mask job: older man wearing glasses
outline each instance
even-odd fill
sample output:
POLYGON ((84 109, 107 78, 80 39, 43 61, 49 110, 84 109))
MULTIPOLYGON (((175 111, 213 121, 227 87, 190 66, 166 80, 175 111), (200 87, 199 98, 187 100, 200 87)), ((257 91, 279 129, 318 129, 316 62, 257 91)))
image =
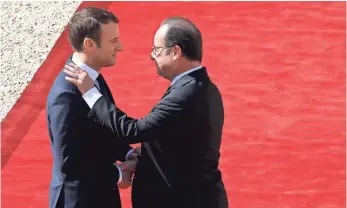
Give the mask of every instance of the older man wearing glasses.
MULTIPOLYGON (((170 86, 162 98, 149 114, 143 118, 137 119, 129 117, 105 97, 100 94, 99 99, 92 103, 88 103, 91 110, 89 116, 119 136, 113 138, 129 144, 142 143, 142 148, 133 183, 132 198, 134 208, 199 208, 228 208, 228 200, 222 180, 222 176, 218 167, 220 155, 220 149, 224 116, 223 102, 219 90, 209 77, 206 68, 201 66, 202 56, 202 37, 198 28, 189 20, 178 17, 165 20, 155 34, 151 58, 155 62, 158 74, 171 81, 170 86)), ((76 85, 84 96, 96 91, 92 80, 84 71, 74 66, 65 66, 66 79, 76 85)))

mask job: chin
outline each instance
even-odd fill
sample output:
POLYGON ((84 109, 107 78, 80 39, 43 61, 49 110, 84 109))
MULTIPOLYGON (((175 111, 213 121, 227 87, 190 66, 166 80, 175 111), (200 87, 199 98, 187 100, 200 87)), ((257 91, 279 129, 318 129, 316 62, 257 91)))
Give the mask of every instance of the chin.
POLYGON ((167 78, 160 69, 157 69, 157 74, 162 77, 166 79, 167 79, 167 78))
POLYGON ((105 63, 105 67, 110 67, 115 65, 115 61, 111 61, 106 64, 105 63))
POLYGON ((157 74, 161 76, 161 71, 158 67, 157 70, 157 74))

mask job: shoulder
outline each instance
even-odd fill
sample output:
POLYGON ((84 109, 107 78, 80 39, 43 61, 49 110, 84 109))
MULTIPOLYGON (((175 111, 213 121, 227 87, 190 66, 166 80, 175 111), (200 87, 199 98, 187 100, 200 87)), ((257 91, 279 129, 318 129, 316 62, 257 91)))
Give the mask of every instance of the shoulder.
POLYGON ((193 103, 201 97, 203 91, 204 85, 204 84, 198 81, 193 79, 188 82, 184 83, 183 85, 177 86, 171 90, 171 92, 166 96, 163 99, 164 102, 168 102, 180 104, 180 105, 185 104, 193 103))
POLYGON ((50 101, 54 100, 61 94, 69 94, 69 93, 78 95, 80 93, 77 87, 71 83, 66 80, 65 79, 65 73, 61 71, 57 76, 53 83, 48 95, 48 101, 50 101))
POLYGON ((195 79, 192 79, 192 80, 174 88, 172 91, 173 91, 172 95, 179 95, 184 96, 188 98, 190 97, 194 97, 199 96, 199 95, 204 89, 207 83, 205 83, 195 79))
POLYGON ((47 98, 47 104, 46 106, 48 111, 54 106, 59 105, 63 105, 71 107, 76 106, 81 102, 83 101, 82 95, 77 88, 77 87, 72 84, 66 80, 65 81, 65 76, 62 71, 57 77, 52 86, 47 98))

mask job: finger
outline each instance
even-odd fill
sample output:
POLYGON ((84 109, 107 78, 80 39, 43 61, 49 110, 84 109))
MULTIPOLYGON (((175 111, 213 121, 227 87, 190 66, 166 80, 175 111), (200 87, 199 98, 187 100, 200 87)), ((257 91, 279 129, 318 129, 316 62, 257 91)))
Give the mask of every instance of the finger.
POLYGON ((73 78, 66 76, 65 79, 73 84, 77 85, 75 84, 77 84, 77 80, 73 78))
POLYGON ((70 66, 75 69, 78 70, 80 69, 78 66, 71 62, 70 61, 69 66, 70 66))
POLYGON ((81 73, 82 75, 85 71, 73 63, 69 63, 69 64, 73 69, 74 67, 74 69, 76 73, 81 73))
POLYGON ((66 69, 63 70, 63 71, 72 78, 77 79, 78 77, 75 73, 70 71, 66 69))
POLYGON ((75 72, 76 71, 75 68, 72 67, 68 65, 66 65, 65 64, 64 69, 70 70, 68 71, 75 72))
POLYGON ((71 72, 72 70, 77 76, 81 76, 84 77, 88 75, 86 71, 82 69, 77 67, 78 68, 76 68, 69 66, 71 72))

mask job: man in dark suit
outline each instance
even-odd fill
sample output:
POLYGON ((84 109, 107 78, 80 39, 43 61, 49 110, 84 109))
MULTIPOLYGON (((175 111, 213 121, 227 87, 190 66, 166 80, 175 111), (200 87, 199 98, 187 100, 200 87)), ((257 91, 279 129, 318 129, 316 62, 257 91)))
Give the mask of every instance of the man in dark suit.
MULTIPOLYGON (((136 162, 129 160, 137 156, 132 153, 133 149, 127 144, 120 142, 110 130, 100 125, 94 120, 87 117, 90 110, 86 102, 93 102, 98 96, 82 97, 77 87, 65 80, 65 75, 62 71, 57 77, 49 93, 46 106, 47 120, 53 156, 52 178, 50 187, 49 208, 121 208, 118 186, 125 189, 131 185, 131 171, 126 168, 134 169, 136 162), (113 163, 118 161, 126 161, 119 166, 113 163)), ((101 67, 114 65, 117 52, 123 49, 118 38, 118 19, 110 12, 96 8, 87 8, 74 14, 68 25, 70 43, 76 53, 66 62, 76 64, 86 72, 92 79, 95 86, 100 94, 114 104, 114 100, 108 87, 100 72, 101 67)))
MULTIPOLYGON (((218 167, 220 155, 219 150, 220 149, 224 116, 223 104, 220 92, 210 79, 205 67, 200 66, 202 58, 202 38, 199 29, 189 20, 182 18, 169 18, 163 22, 155 35, 153 50, 151 55, 157 67, 157 71, 159 75, 171 81, 170 87, 159 102, 148 115, 141 119, 130 118, 110 101, 107 97, 103 96, 93 103, 88 104, 91 109, 88 117, 97 120, 101 126, 106 126, 115 134, 120 136, 115 139, 131 144, 142 142, 141 156, 135 174, 132 190, 133 208, 178 208, 228 208, 228 202, 220 171, 218 167)), ((67 74, 67 80, 75 84, 84 96, 94 90, 90 77, 76 66, 65 66, 64 70, 67 74)))

